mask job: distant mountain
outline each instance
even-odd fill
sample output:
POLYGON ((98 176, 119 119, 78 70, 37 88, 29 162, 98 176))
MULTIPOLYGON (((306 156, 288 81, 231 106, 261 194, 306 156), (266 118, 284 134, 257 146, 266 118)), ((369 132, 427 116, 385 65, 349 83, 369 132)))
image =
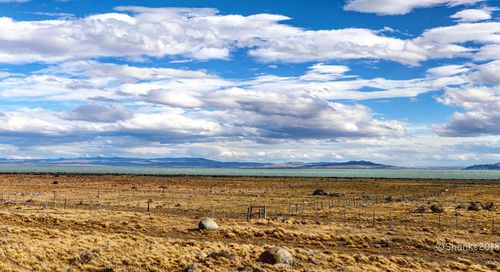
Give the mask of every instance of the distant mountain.
POLYGON ((330 162, 318 162, 312 163, 296 162, 274 163, 238 162, 224 162, 200 158, 162 158, 146 159, 142 158, 104 157, 88 157, 90 158, 56 159, 0 159, 0 165, 27 165, 60 166, 121 166, 138 167, 142 166, 147 167, 197 167, 220 168, 287 168, 310 169, 377 169, 394 168, 394 166, 379 164, 367 161, 330 162))
POLYGON ((500 170, 500 161, 499 163, 491 164, 485 164, 469 166, 470 167, 465 168, 465 170, 500 170))
POLYGON ((312 169, 379 169, 394 168, 394 166, 379 164, 368 161, 350 161, 346 162, 325 162, 305 163, 295 162, 291 163, 279 164, 275 164, 271 167, 278 168, 300 168, 305 169, 303 168, 312 169))

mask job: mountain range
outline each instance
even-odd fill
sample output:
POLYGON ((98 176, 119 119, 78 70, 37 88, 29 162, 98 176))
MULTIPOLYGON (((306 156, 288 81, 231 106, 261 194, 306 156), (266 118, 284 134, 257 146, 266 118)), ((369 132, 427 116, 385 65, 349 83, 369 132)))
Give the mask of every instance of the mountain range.
POLYGON ((129 166, 138 167, 142 166, 147 167, 198 167, 221 168, 294 168, 303 169, 307 168, 314 169, 377 169, 396 168, 393 166, 375 163, 368 161, 329 162, 315 162, 311 163, 297 162, 273 163, 241 162, 225 162, 200 158, 156 158, 152 159, 144 158, 102 157, 90 157, 86 158, 77 158, 69 159, 65 158, 55 159, 0 159, 0 165, 40 165, 63 166, 129 166))
POLYGON ((464 169, 469 170, 500 170, 500 162, 492 164, 483 164, 470 166, 464 169))
MULTIPOLYGON (((402 169, 403 167, 381 164, 363 160, 342 162, 294 162, 272 163, 244 162, 226 162, 213 160, 202 158, 136 158, 114 157, 86 157, 84 158, 70 158, 48 159, 4 159, 0 158, 0 165, 21 165, 64 166, 97 166, 150 167, 193 167, 216 168, 285 168, 308 169, 402 169)), ((469 170, 500 170, 500 162, 493 164, 483 164, 470 166, 462 169, 469 170)), ((431 167, 426 169, 446 169, 448 168, 431 167)), ((453 169, 460 169, 454 167, 453 169)))

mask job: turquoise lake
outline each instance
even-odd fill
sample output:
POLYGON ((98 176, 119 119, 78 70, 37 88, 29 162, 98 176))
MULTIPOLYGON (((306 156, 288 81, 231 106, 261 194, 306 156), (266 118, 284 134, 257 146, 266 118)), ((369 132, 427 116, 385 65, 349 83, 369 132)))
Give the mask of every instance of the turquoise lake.
POLYGON ((413 169, 307 169, 252 169, 230 168, 183 168, 127 167, 91 166, 17 166, 0 165, 0 173, 66 173, 129 174, 170 175, 200 175, 243 176, 286 176, 295 177, 299 176, 304 177, 362 177, 385 178, 403 178, 452 179, 500 179, 500 171, 494 170, 435 170, 413 169))

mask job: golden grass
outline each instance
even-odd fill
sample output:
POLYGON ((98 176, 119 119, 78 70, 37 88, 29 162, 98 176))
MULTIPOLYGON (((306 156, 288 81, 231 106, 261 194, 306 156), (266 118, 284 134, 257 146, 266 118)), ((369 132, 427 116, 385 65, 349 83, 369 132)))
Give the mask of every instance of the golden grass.
POLYGON ((490 250, 481 251, 447 250, 439 251, 434 247, 439 243, 462 245, 487 243, 500 245, 498 210, 477 212, 461 210, 455 215, 455 205, 472 201, 498 201, 500 181, 452 181, 363 179, 219 177, 171 177, 103 175, 0 175, 0 187, 5 203, 0 210, 0 271, 180 271, 192 264, 200 271, 237 271, 245 267, 267 271, 498 271, 500 251, 490 250), (287 248, 297 260, 294 267, 263 264, 258 261, 259 254, 269 247, 278 245, 287 248), (432 193, 447 188, 448 192, 440 196, 411 201, 383 203, 363 202, 363 195, 380 196, 394 196, 432 193), (272 220, 258 219, 247 222, 243 219, 247 205, 268 205, 272 220), (212 210, 221 229, 213 232, 202 232, 195 229, 201 216, 211 215, 212 210), (428 206, 432 203, 438 203, 446 209, 441 215, 425 212, 423 223, 420 215, 413 212, 419 206, 428 206), (287 216, 289 204, 307 204, 303 219, 300 214, 291 218, 287 216), (344 197, 311 196, 315 188, 322 188, 329 192, 343 192, 344 197), (234 259, 206 257, 212 252, 228 252, 234 259), (128 211, 125 207, 136 207, 138 202, 142 212, 128 211), (150 198, 152 213, 143 212, 150 198), (101 203, 88 211, 79 208, 101 203), (43 205, 29 205, 29 199, 43 205), (56 190, 56 208, 52 207, 56 190), (495 221, 497 231, 493 232, 495 221))

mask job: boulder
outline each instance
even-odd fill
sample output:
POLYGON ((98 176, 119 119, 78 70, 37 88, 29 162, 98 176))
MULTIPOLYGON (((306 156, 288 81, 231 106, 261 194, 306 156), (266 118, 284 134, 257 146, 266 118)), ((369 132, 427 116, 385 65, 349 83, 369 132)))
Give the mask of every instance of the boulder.
POLYGON ((494 203, 492 202, 485 202, 481 204, 481 207, 485 210, 491 211, 494 210, 494 203))
POLYGON ((344 193, 338 192, 332 192, 327 195, 331 196, 336 197, 341 197, 345 195, 344 193))
POLYGON ((312 195, 328 195, 328 193, 323 189, 316 189, 313 193, 312 195))
POLYGON ((468 208, 468 210, 475 211, 479 211, 483 208, 482 207, 480 202, 471 202, 468 208))
POLYGON ((418 213, 424 213, 426 210, 425 206, 419 206, 415 211, 418 213))
POLYGON ((444 210, 441 206, 437 204, 434 204, 430 206, 431 211, 434 213, 442 213, 444 210))
POLYGON ((201 230, 216 230, 219 228, 217 224, 213 219, 209 218, 205 218, 199 222, 198 227, 201 230))
POLYGON ((264 263, 273 264, 284 264, 292 266, 294 263, 294 259, 291 253, 287 250, 281 247, 274 247, 270 249, 265 251, 260 255, 259 260, 264 263))
POLYGON ((218 252, 213 252, 208 255, 207 254, 207 258, 218 259, 224 258, 229 260, 234 261, 235 259, 236 258, 227 252, 225 251, 220 251, 218 252))
POLYGON ((200 269, 200 265, 197 263, 191 263, 189 264, 180 271, 185 272, 192 272, 199 271, 200 269))

